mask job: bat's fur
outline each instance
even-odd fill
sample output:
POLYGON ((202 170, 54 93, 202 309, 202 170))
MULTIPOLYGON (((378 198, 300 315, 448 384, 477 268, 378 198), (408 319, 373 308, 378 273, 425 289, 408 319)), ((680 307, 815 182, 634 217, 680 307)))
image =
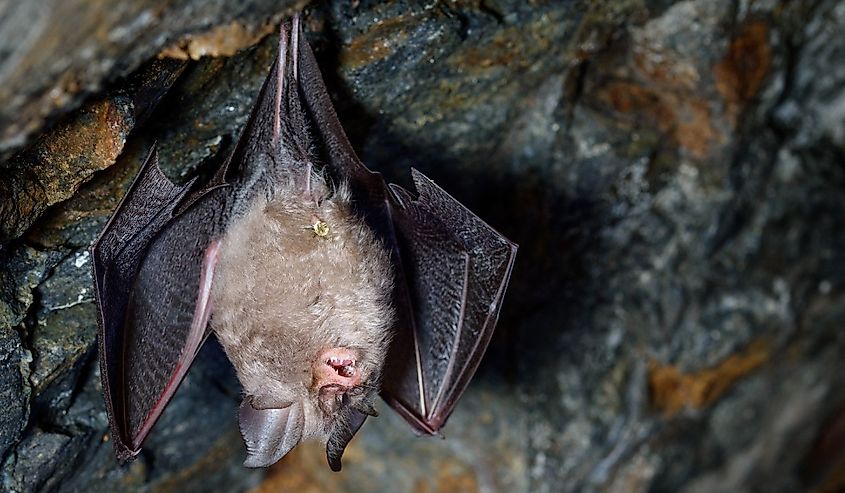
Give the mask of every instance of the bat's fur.
POLYGON ((338 426, 345 426, 344 406, 333 416, 327 416, 318 399, 318 383, 312 370, 318 355, 327 349, 336 347, 351 348, 359 354, 356 369, 361 378, 361 385, 349 393, 348 406, 370 408, 378 388, 394 315, 391 300, 393 276, 389 254, 370 229, 352 212, 350 192, 345 185, 337 186, 332 193, 319 174, 310 173, 311 185, 303 191, 302 180, 289 179, 269 194, 270 199, 260 199, 230 225, 221 243, 221 255, 214 275, 211 325, 236 370, 245 394, 257 408, 282 407, 296 401, 302 401, 305 417, 303 439, 318 437, 326 441, 338 426), (331 232, 325 237, 318 236, 311 227, 319 219, 328 224, 331 232))

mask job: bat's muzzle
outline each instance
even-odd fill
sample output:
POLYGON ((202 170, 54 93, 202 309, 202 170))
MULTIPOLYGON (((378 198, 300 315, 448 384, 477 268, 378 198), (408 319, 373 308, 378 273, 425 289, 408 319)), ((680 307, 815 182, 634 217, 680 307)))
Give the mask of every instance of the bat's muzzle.
POLYGON ((318 389, 328 386, 337 386, 345 388, 353 388, 363 380, 359 366, 360 356, 356 350, 343 347, 337 347, 322 351, 315 361, 313 370, 314 374, 314 387, 318 389))

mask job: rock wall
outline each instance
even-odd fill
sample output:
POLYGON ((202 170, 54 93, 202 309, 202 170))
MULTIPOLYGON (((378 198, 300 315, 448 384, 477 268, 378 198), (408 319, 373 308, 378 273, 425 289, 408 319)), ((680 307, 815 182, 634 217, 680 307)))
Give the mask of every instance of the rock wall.
POLYGON ((845 211, 845 1, 605 0, 596 2, 491 0, 318 2, 305 9, 305 25, 346 129, 365 163, 408 187, 410 165, 418 168, 521 246, 499 327, 480 371, 445 430, 447 440, 415 439, 386 405, 350 445, 341 474, 329 473, 319 446, 303 446, 265 474, 241 468, 243 449, 235 424, 239 387, 218 346, 208 344, 138 459, 126 468, 114 463, 99 386, 88 246, 107 220, 153 142, 158 142, 163 168, 180 181, 226 156, 277 49, 272 27, 296 2, 225 2, 124 0, 107 9, 93 1, 0 5, 0 146, 0 403, 0 485, 9 491, 338 491, 685 491, 837 491, 845 487, 845 211))

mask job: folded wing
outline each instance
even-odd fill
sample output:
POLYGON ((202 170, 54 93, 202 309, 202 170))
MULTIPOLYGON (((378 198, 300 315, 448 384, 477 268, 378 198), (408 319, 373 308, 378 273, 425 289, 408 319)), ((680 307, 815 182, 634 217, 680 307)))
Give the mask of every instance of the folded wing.
POLYGON ((175 214, 191 186, 176 187, 158 169, 156 154, 152 151, 135 181, 102 234, 92 247, 96 294, 99 310, 99 351, 104 392, 116 454, 123 461, 137 454, 144 439, 179 385, 206 336, 206 327, 211 308, 208 302, 218 246, 213 239, 223 221, 222 214, 227 188, 219 187, 200 195, 182 212, 175 214))
POLYGON ((405 189, 390 185, 399 202, 393 213, 397 241, 399 248, 406 291, 398 302, 400 309, 409 314, 399 328, 399 344, 391 361, 406 368, 400 371, 388 371, 383 387, 385 399, 420 432, 434 434, 444 425, 477 368, 491 338, 514 262, 517 246, 481 220, 421 173, 413 169, 413 178, 419 195, 415 200, 405 189))

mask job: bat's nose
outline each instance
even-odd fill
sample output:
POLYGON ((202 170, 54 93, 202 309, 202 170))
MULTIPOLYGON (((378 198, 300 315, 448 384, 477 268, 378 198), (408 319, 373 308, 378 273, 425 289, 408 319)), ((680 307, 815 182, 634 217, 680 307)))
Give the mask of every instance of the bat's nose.
POLYGON ((335 357, 333 357, 328 360, 326 364, 333 368, 340 376, 347 377, 352 377, 355 373, 355 366, 354 368, 355 361, 351 359, 342 359, 335 357))
POLYGON ((357 366, 359 359, 359 355, 357 351, 353 349, 344 347, 336 347, 322 351, 316 359, 313 366, 315 385, 316 388, 321 388, 327 385, 339 385, 343 387, 350 388, 356 386, 361 380, 361 372, 357 366))

